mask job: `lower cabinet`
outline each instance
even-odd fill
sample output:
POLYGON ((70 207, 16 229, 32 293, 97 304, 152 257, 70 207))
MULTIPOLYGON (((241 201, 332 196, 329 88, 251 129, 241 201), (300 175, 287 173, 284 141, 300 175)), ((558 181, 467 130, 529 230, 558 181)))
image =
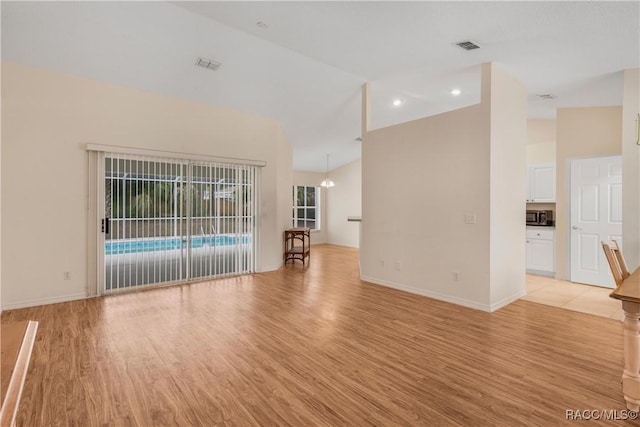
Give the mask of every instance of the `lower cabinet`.
POLYGON ((526 229, 526 266, 527 272, 552 275, 555 271, 554 254, 555 245, 554 236, 554 230, 530 228, 526 229))

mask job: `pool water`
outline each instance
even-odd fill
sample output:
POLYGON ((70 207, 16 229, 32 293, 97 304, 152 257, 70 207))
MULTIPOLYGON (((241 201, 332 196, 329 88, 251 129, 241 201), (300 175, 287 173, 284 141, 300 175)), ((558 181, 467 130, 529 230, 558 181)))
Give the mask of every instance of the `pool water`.
MULTIPOLYGON (((176 238, 170 237, 168 238, 150 239, 144 240, 132 239, 113 241, 107 241, 105 244, 105 255, 113 255, 146 252, 178 250, 187 247, 187 238, 176 238)), ((239 243, 244 244, 251 242, 250 236, 246 235, 218 235, 214 236, 191 236, 191 247, 194 249, 205 247, 234 245, 239 243)))

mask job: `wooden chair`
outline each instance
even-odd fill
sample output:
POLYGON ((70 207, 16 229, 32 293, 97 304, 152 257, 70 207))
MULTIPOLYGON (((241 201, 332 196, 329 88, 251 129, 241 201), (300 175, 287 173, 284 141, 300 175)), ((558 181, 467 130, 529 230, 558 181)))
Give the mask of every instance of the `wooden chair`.
POLYGON ((617 287, 620 286, 625 279, 630 276, 630 273, 625 262, 619 247, 615 240, 608 241, 603 241, 602 245, 613 276, 617 287))

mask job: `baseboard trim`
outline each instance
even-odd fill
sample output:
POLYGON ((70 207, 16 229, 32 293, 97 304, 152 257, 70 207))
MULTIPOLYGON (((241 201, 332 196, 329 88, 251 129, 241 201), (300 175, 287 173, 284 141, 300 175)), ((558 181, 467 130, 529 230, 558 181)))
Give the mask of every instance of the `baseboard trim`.
POLYGON ((526 289, 521 291, 511 296, 490 305, 490 311, 493 312, 498 310, 510 304, 527 295, 526 289))
POLYGON ((265 266, 260 269, 259 273, 261 273, 279 270, 284 264, 282 261, 280 262, 274 266, 265 266))
POLYGON ((538 270, 533 270, 527 269, 525 273, 530 274, 548 277, 555 278, 555 272, 551 272, 538 270))
POLYGON ((17 309, 57 303, 67 302, 76 300, 85 299, 91 297, 86 293, 79 294, 74 294, 62 296, 42 298, 27 300, 5 304, 3 304, 2 309, 3 310, 17 309))
POLYGON ((486 304, 477 303, 477 302, 453 296, 427 290, 416 288, 398 283, 366 276, 361 276, 361 280, 367 282, 374 284, 388 287, 406 292, 423 296, 450 303, 487 312, 491 312, 491 306, 486 304))

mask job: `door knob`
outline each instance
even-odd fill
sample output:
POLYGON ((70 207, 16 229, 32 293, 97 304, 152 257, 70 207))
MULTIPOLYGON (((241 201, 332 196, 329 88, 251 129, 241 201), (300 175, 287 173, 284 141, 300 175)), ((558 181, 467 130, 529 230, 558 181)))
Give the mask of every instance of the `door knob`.
POLYGON ((576 230, 582 230, 582 228, 578 226, 575 225, 571 227, 573 228, 571 229, 576 230))

